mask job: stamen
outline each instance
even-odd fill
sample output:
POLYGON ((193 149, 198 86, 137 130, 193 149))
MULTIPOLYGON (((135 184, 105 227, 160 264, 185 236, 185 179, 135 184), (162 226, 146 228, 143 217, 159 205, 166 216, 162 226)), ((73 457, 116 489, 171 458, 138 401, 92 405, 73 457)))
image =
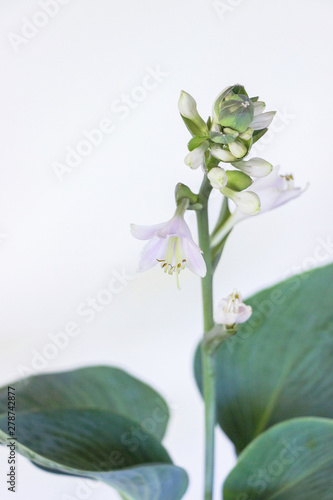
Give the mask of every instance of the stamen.
POLYGON ((284 181, 283 186, 283 190, 290 190, 294 188, 294 178, 292 174, 288 174, 286 175, 281 175, 281 177, 283 180, 284 181))
POLYGON ((182 250, 181 245, 180 238, 175 236, 176 237, 169 237, 168 240, 164 259, 156 259, 161 265, 161 267, 165 273, 172 275, 176 272, 177 284, 179 289, 179 274, 185 267, 186 259, 182 258, 181 251, 182 250))

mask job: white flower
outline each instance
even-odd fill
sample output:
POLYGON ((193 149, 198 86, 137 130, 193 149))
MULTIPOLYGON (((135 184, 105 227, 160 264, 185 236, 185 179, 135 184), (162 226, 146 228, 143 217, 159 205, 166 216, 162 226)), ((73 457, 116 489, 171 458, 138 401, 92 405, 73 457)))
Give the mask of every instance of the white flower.
MULTIPOLYGON (((279 175, 279 167, 275 167, 269 176, 255 180, 251 186, 251 192, 254 191, 259 197, 261 206, 260 213, 263 213, 274 209, 301 195, 305 191, 307 187, 303 188, 295 187, 293 175, 279 175)), ((212 239, 212 245, 214 246, 221 242, 224 238, 234 226, 238 222, 248 217, 248 215, 238 207, 212 239)), ((241 194, 249 192, 245 190, 241 194)))
POLYGON ((263 112, 265 108, 265 103, 261 101, 258 101, 253 103, 254 109, 254 116, 253 120, 249 126, 251 128, 254 130, 261 130, 268 127, 271 123, 276 113, 275 111, 263 113, 263 112))
POLYGON ((225 325, 228 328, 232 328, 236 324, 244 323, 248 320, 252 313, 252 308, 242 302, 242 298, 238 291, 234 290, 227 298, 223 298, 219 303, 215 315, 215 319, 217 323, 225 325))
POLYGON ((138 270, 141 272, 150 268, 159 262, 164 272, 171 275, 176 274, 178 286, 179 272, 187 267, 194 273, 202 277, 206 276, 206 265, 200 248, 193 240, 190 230, 184 219, 182 211, 177 211, 172 219, 166 222, 160 224, 149 226, 131 225, 131 231, 133 236, 141 240, 150 240, 143 249, 139 263, 138 270))

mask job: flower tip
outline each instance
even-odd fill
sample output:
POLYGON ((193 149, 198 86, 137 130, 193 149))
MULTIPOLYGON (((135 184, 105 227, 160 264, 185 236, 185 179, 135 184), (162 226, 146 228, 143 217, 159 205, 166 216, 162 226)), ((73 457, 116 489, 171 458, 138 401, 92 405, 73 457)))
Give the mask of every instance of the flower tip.
POLYGON ((241 213, 245 215, 255 215, 259 213, 261 208, 260 198, 257 194, 251 191, 245 191, 241 192, 235 192, 231 198, 234 202, 241 213))
POLYGON ((178 106, 180 114, 186 118, 193 120, 197 119, 198 115, 196 102, 192 96, 186 92, 185 91, 181 91, 178 103, 178 106))

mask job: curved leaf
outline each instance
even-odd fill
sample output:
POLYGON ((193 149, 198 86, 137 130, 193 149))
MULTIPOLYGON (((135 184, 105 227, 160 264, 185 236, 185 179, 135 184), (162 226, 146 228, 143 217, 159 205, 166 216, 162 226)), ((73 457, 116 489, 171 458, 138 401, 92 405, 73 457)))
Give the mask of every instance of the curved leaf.
MULTIPOLYGON (((184 470, 172 465, 169 455, 157 439, 143 430, 139 424, 120 415, 104 410, 61 409, 61 410, 19 412, 16 416, 15 427, 15 444, 17 451, 41 467, 63 473, 87 477, 103 481, 113 487, 130 500, 179 500, 187 489, 187 476, 184 470)), ((0 421, 0 440, 7 445, 12 439, 7 433, 7 416, 1 416, 0 421)))
MULTIPOLYGON (((302 416, 333 417, 333 373, 332 369, 333 349, 333 264, 292 278, 257 294, 245 302, 253 307, 253 314, 249 321, 243 325, 239 325, 239 332, 219 347, 217 354, 217 419, 224 431, 234 443, 238 453, 258 435, 266 429, 275 424, 288 419, 302 416)), ((198 384, 201 388, 201 354, 200 349, 196 352, 195 371, 198 384)))
MULTIPOLYGON (((169 417, 168 408, 163 398, 150 387, 122 370, 113 367, 103 366, 93 366, 66 372, 39 375, 30 377, 11 384, 15 389, 16 401, 16 412, 31 410, 70 409, 103 409, 112 411, 136 421, 146 430, 161 440, 164 436, 169 417)), ((7 412, 8 399, 7 386, 0 389, 0 415, 7 412)))
POLYGON ((241 454, 237 464, 225 481, 223 495, 224 500, 319 500, 331 500, 333 488, 333 423, 330 419, 310 418, 301 418, 287 421, 273 427, 254 440, 241 454))

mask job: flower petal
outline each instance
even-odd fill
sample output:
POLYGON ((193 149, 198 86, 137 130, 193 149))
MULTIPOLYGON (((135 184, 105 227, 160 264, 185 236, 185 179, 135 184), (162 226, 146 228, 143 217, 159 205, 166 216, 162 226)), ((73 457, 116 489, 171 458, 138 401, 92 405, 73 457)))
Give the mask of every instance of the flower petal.
POLYGON ((194 273, 202 277, 206 276, 207 271, 205 261, 203 257, 202 252, 198 245, 193 242, 186 239, 182 239, 181 242, 182 250, 182 254, 186 260, 186 266, 194 273))
POLYGON ((139 262, 138 269, 139 272, 143 272, 149 269, 158 263, 156 259, 163 260, 165 256, 167 244, 167 239, 163 239, 155 237, 146 244, 142 250, 139 262))
POLYGON ((183 217, 184 216, 176 215, 161 228, 156 234, 158 237, 165 238, 169 236, 173 238, 173 236, 187 239, 193 241, 190 229, 183 217))
POLYGON ((152 238, 162 229, 166 226, 168 225, 169 221, 158 224, 148 226, 133 224, 130 225, 132 235, 136 238, 140 240, 147 240, 152 238))
POLYGON ((258 102, 253 103, 254 111, 254 117, 255 117, 261 114, 264 110, 266 106, 264 102, 260 101, 256 101, 258 102))
POLYGON ((247 321, 250 317, 252 314, 252 307, 243 303, 239 305, 239 309, 238 311, 236 323, 243 323, 247 321))
POLYGON ((263 113, 255 117, 249 126, 254 130, 261 130, 268 127, 271 123, 276 113, 274 110, 273 112, 269 112, 263 113))
POLYGON ((291 189, 283 191, 281 191, 273 187, 265 190, 260 193, 261 207, 261 211, 264 212, 274 209, 301 195, 306 189, 296 188, 291 189))

